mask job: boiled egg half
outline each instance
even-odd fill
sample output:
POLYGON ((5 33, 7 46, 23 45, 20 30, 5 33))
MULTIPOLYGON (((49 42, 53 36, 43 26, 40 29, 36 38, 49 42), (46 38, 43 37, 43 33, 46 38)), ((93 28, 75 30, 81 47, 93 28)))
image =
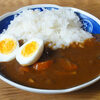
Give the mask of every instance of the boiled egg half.
POLYGON ((19 63, 20 64, 23 66, 27 66, 32 64, 36 62, 40 57, 41 56, 44 49, 44 45, 43 40, 35 38, 33 39, 32 39, 23 44, 19 49, 16 54, 16 59, 19 63))
POLYGON ((8 62, 12 60, 16 57, 16 52, 19 47, 19 44, 17 40, 15 39, 17 38, 13 38, 15 37, 8 35, 4 34, 0 36, 0 62, 8 62))

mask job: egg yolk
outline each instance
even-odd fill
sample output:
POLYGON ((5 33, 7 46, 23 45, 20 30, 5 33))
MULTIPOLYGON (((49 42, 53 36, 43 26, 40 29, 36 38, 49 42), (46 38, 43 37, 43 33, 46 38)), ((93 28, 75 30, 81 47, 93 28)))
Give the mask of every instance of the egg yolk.
POLYGON ((17 44, 16 41, 15 41, 11 39, 7 38, 1 41, 0 42, 0 53, 7 55, 11 53, 16 47, 17 44))
POLYGON ((33 52, 34 54, 38 48, 38 43, 34 41, 32 41, 32 42, 28 44, 22 49, 21 54, 25 57, 27 57, 32 56, 33 52))

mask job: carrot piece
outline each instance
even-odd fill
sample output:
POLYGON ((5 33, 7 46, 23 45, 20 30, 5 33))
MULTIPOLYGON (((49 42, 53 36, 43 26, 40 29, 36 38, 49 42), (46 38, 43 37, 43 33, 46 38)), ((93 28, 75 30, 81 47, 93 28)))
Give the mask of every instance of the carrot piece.
POLYGON ((30 69, 26 66, 24 67, 20 67, 19 70, 22 71, 26 72, 30 72, 30 69))
POLYGON ((78 70, 76 69, 78 68, 77 65, 66 59, 62 58, 58 58, 58 60, 57 60, 60 66, 61 66, 67 70, 68 71, 78 70))
POLYGON ((33 68, 38 71, 41 71, 46 69, 51 66, 51 65, 53 62, 53 60, 47 60, 49 61, 39 62, 33 65, 35 66, 33 68))
POLYGON ((69 70, 76 70, 78 68, 77 65, 73 64, 72 63, 69 67, 69 70))

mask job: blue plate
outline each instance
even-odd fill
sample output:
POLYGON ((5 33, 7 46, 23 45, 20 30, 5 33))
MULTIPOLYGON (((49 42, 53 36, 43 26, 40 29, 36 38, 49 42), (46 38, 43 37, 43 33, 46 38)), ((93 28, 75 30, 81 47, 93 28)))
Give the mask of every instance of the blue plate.
MULTIPOLYGON (((10 80, 0 73, 0 79, 1 79, 9 84, 18 88, 24 90, 31 92, 40 93, 51 94, 55 94, 69 92, 75 91, 88 86, 94 83, 100 79, 100 76, 99 76, 94 79, 90 81, 75 87, 69 88, 68 89, 54 90, 42 89, 32 88, 25 86, 22 85, 17 83, 10 80)), ((82 27, 84 30, 93 34, 100 34, 100 20, 94 16, 84 11, 74 8, 70 7, 65 7, 68 9, 70 9, 74 11, 76 15, 80 17, 79 18, 81 22, 83 25, 82 27)), ((41 5, 33 5, 24 7, 19 9, 19 10, 9 13, 6 14, 0 17, 0 33, 2 33, 5 28, 5 31, 8 27, 8 26, 12 20, 13 20, 15 15, 19 16, 18 15, 25 9, 28 9, 37 10, 37 9, 41 11, 43 11, 45 9, 50 10, 55 9, 57 10, 63 7, 55 5, 47 4, 43 4, 41 5)))

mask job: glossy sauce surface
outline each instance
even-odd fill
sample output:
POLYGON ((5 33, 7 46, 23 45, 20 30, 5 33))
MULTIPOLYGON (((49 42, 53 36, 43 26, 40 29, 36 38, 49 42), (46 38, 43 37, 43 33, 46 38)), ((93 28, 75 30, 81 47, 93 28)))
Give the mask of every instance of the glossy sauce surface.
POLYGON ((93 39, 87 41, 82 45, 77 45, 74 43, 69 47, 65 49, 62 49, 52 50, 49 48, 45 48, 44 52, 42 56, 39 60, 38 62, 49 61, 47 60, 52 60, 53 62, 49 67, 43 70, 39 71, 34 69, 34 65, 30 66, 27 67, 28 71, 22 70, 19 69, 23 67, 22 66, 18 64, 16 60, 10 61, 12 62, 0 63, 0 71, 8 78, 13 81, 26 86, 38 88, 47 89, 61 89, 68 88, 82 84, 91 80, 94 78, 96 78, 100 73, 100 42, 97 40, 93 39), (70 65, 75 65, 74 69, 71 68, 73 67, 67 67, 70 65))

